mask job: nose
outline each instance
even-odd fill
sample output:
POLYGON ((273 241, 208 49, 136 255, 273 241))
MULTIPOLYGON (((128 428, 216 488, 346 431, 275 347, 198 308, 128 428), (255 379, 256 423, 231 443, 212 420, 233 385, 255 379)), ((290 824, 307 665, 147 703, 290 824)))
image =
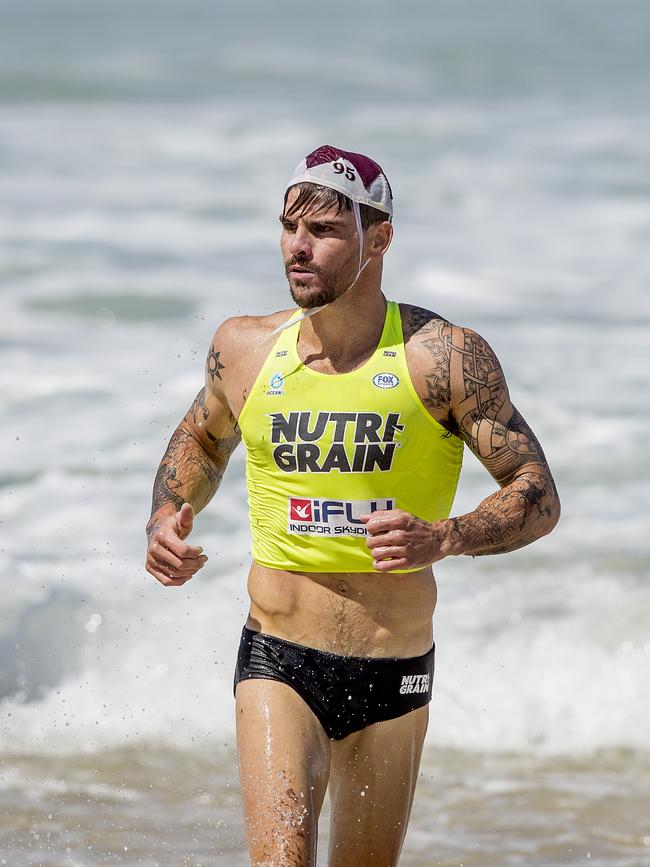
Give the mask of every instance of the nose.
POLYGON ((293 257, 309 260, 312 258, 311 237, 305 226, 299 223, 295 230, 290 237, 289 247, 289 251, 293 257))

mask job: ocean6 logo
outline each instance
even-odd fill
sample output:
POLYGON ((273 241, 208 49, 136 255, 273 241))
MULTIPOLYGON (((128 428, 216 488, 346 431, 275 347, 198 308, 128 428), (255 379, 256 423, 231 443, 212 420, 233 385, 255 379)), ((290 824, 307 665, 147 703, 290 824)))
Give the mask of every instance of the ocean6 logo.
POLYGON ((364 536, 368 533, 360 516, 371 514, 379 510, 390 510, 395 508, 395 498, 379 498, 372 500, 344 500, 289 497, 288 502, 288 533, 304 535, 339 536, 343 535, 364 536))
POLYGON ((394 388, 398 385, 400 380, 395 374, 389 373, 379 373, 374 376, 372 381, 375 386, 379 388, 386 389, 394 388))
POLYGON ((268 388, 266 392, 267 396, 278 396, 284 394, 284 386, 285 382, 283 374, 279 372, 275 372, 270 378, 268 384, 268 388))

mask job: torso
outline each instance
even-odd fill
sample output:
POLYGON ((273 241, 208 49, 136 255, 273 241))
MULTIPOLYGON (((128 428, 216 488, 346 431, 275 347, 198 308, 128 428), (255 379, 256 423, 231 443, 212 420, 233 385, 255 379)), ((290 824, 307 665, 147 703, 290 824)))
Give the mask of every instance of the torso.
MULTIPOLYGON (((432 644, 432 618, 436 603, 436 583, 430 567, 407 573, 336 573, 300 572, 271 568, 252 562, 247 585, 251 601, 248 627, 305 645, 344 655, 375 657, 409 657, 425 653, 432 644)), ((433 314, 400 304, 409 372, 420 397, 433 417, 444 426, 448 426, 448 403, 444 398, 444 373, 433 384, 423 370, 430 370, 432 355, 440 359, 440 371, 444 371, 445 352, 440 330, 444 322, 433 314), (412 340, 414 332, 425 322, 425 333, 412 340)), ((287 319, 292 311, 286 310, 267 317, 247 317, 241 320, 240 338, 247 351, 240 354, 225 387, 228 403, 234 416, 238 417, 265 360, 270 344, 267 339, 272 331, 287 319)), ((336 373, 327 359, 313 358, 301 351, 299 341, 299 352, 304 363, 323 373, 336 373)), ((348 370, 362 365, 373 352, 373 348, 352 361, 348 370)))

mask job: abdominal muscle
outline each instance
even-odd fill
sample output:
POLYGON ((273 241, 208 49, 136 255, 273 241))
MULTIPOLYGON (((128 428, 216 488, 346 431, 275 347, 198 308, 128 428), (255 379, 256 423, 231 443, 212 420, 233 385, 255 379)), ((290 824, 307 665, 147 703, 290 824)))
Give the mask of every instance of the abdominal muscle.
POLYGON ((430 567, 411 573, 305 573, 273 569, 253 562, 249 573, 248 586, 251 603, 247 624, 248 628, 300 644, 342 655, 370 657, 410 657, 425 654, 432 646, 432 619, 436 603, 436 583, 430 567))

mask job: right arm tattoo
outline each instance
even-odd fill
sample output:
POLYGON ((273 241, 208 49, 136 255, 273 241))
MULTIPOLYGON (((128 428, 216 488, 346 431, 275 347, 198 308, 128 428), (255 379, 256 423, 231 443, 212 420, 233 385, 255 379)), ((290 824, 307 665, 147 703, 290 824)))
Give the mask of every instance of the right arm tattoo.
MULTIPOLYGON (((152 504, 152 512, 156 512, 167 503, 173 503, 177 510, 186 502, 191 502, 196 511, 204 507, 216 492, 225 470, 226 461, 221 459, 215 454, 209 455, 191 433, 185 429, 182 423, 173 434, 159 468, 154 485, 152 504)), ((223 447, 223 441, 218 440, 215 445, 223 447)))
MULTIPOLYGON (((212 420, 212 430, 207 429, 212 412, 206 400, 206 387, 202 387, 185 417, 172 436, 158 470, 154 484, 152 500, 152 513, 147 529, 149 533, 157 526, 159 511, 170 505, 177 512, 185 502, 190 502, 196 512, 204 508, 217 491, 231 454, 242 438, 236 419, 229 410, 226 417, 220 410, 212 420)), ((224 366, 219 359, 219 353, 212 347, 208 355, 206 368, 211 380, 220 379, 224 366)))

